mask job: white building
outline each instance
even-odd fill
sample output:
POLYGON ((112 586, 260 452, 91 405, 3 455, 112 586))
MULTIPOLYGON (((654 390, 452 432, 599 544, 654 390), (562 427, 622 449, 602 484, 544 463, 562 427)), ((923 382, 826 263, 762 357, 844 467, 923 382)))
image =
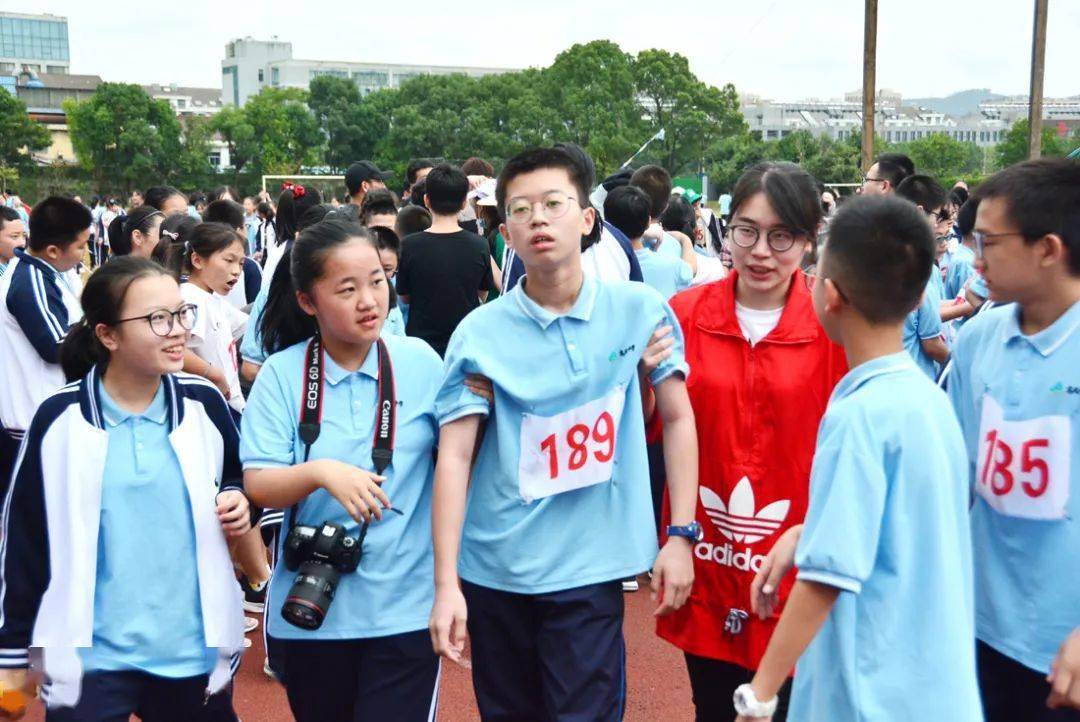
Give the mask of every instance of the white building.
MULTIPOLYGON (((208 118, 220 111, 223 106, 220 90, 212 88, 184 87, 173 83, 168 85, 158 84, 143 87, 152 98, 167 101, 182 122, 186 118, 195 117, 208 118)), ((230 167, 231 161, 228 146, 216 132, 209 142, 208 160, 213 167, 218 170, 230 167)))
POLYGON ((292 44, 274 39, 262 42, 248 37, 228 42, 222 65, 222 78, 221 99, 224 104, 243 105, 249 97, 256 94, 264 87, 293 87, 307 89, 311 80, 321 75, 328 75, 352 79, 364 95, 379 89, 398 87, 402 82, 422 74, 438 75, 460 73, 475 77, 508 72, 506 68, 420 65, 293 59, 292 44))
MULTIPOLYGON (((979 105, 980 112, 987 117, 1003 119, 1011 124, 1020 119, 1027 119, 1029 112, 1029 97, 1025 95, 984 102, 979 105)), ((1060 98, 1043 98, 1042 116, 1044 121, 1059 121, 1080 120, 1080 96, 1060 98)))

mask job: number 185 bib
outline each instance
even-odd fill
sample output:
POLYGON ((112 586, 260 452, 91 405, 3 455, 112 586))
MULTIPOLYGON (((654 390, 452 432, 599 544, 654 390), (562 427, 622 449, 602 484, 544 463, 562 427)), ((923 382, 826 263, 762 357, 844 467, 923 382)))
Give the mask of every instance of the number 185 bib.
POLYGON ((1069 416, 1051 415, 1026 420, 1006 421, 1000 405, 987 394, 983 400, 975 484, 977 493, 994 509, 1003 515, 1038 520, 1064 519, 1070 492, 1071 425, 1069 416))
POLYGON ((523 415, 520 438, 520 455, 518 472, 520 496, 526 503, 553 495, 611 481, 616 447, 616 436, 625 402, 626 386, 620 386, 600 398, 554 416, 523 415))

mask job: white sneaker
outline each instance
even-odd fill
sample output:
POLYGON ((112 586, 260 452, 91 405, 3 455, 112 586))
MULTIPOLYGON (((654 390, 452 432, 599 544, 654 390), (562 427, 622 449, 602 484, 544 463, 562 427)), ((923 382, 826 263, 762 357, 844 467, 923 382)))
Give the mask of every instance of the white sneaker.
POLYGON ((245 616, 244 627, 244 633, 246 634, 251 632, 258 628, 259 624, 257 619, 250 617, 245 616))
POLYGON ((264 674, 269 678, 273 680, 277 679, 269 664, 269 661, 267 657, 264 657, 264 661, 263 670, 264 674))
POLYGON ((622 591, 628 593, 637 592, 640 588, 636 577, 622 580, 622 591))

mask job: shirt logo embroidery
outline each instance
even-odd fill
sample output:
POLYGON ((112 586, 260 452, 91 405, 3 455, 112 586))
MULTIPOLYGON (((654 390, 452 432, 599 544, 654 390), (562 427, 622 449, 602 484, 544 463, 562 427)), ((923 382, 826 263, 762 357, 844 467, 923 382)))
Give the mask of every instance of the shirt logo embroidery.
POLYGON ((608 358, 609 362, 614 362, 618 358, 624 357, 635 350, 637 344, 632 344, 625 348, 613 351, 611 353, 608 358))
POLYGON ((751 544, 766 538, 777 531, 785 519, 790 508, 790 500, 782 500, 771 503, 755 513, 755 502, 753 488, 748 478, 744 476, 732 491, 727 504, 713 491, 705 487, 699 488, 699 495, 706 512, 714 524, 725 537, 736 542, 751 544))
POLYGON ((1080 395, 1080 387, 1076 386, 1066 386, 1061 382, 1059 381, 1049 389, 1051 393, 1066 393, 1072 395, 1080 395))

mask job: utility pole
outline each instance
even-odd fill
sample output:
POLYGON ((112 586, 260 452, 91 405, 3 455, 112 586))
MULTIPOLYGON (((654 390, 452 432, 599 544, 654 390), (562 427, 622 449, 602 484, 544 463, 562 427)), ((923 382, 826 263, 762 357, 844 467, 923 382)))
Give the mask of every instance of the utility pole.
POLYGON ((1029 107, 1029 159, 1037 159, 1041 156, 1043 89, 1045 59, 1048 0, 1035 0, 1034 24, 1032 54, 1029 107))
POLYGON ((878 0, 865 0, 863 80, 863 117, 861 162, 863 174, 868 172, 874 157, 875 111, 876 81, 876 57, 878 0))

